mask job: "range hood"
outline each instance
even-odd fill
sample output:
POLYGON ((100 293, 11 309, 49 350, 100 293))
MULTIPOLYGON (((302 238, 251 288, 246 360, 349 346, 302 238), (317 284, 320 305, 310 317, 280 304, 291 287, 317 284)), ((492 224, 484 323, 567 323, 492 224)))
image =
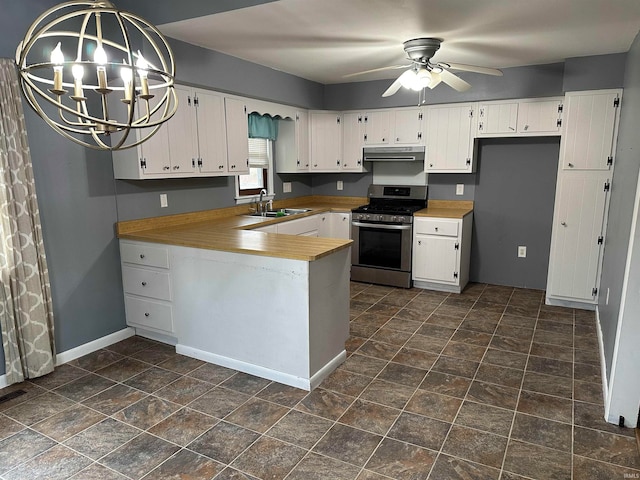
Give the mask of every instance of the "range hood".
POLYGON ((363 149, 364 157, 364 161, 389 161, 394 162, 403 161, 407 161, 411 162, 416 161, 424 161, 425 155, 425 146, 412 146, 410 147, 366 147, 363 149))

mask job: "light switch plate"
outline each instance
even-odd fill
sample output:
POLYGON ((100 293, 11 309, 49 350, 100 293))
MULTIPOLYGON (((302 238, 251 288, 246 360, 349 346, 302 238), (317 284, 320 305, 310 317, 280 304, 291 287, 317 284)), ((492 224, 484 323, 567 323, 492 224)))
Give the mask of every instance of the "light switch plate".
POLYGON ((456 187, 456 195, 464 195, 464 184, 457 184, 456 187))
POLYGON ((283 193, 291 193, 292 189, 291 182, 283 182, 283 193))
POLYGON ((526 258, 527 254, 527 247, 525 246, 518 246, 518 257, 521 258, 526 258))
POLYGON ((338 180, 337 183, 337 189, 338 191, 342 191, 344 187, 343 182, 344 181, 338 180))
POLYGON ((165 208, 168 207, 168 199, 167 194, 160 194, 160 204, 161 208, 165 208))

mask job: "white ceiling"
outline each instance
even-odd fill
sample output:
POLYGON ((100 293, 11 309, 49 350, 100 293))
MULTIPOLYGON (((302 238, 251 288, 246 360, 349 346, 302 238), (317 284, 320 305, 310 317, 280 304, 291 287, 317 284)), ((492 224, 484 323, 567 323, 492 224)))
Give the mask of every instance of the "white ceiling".
POLYGON ((402 42, 417 37, 439 37, 445 41, 433 60, 500 68, 559 62, 571 57, 626 52, 640 28, 640 0, 280 0, 265 4, 163 25, 159 27, 165 35, 325 84, 397 77, 398 71, 394 70, 348 78, 343 75, 364 70, 406 63, 402 42))

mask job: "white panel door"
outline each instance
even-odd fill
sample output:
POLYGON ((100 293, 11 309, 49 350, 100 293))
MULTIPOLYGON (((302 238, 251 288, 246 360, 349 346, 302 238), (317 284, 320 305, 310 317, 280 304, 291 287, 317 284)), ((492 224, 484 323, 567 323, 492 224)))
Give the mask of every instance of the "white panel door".
POLYGON ((470 173, 473 168, 472 156, 473 136, 472 132, 473 118, 473 104, 457 104, 453 105, 432 107, 427 107, 427 127, 425 171, 430 172, 459 172, 470 173))
POLYGON ((481 104, 478 109, 478 132, 480 135, 485 134, 512 134, 516 132, 518 115, 518 102, 510 102, 506 103, 481 104))
POLYGON ((554 133, 560 134, 561 126, 559 123, 560 117, 560 107, 562 104, 562 99, 554 99, 556 100, 522 102, 519 104, 518 123, 518 133, 525 134, 554 133))
POLYGON ((346 213, 333 212, 330 214, 331 224, 331 230, 330 228, 332 238, 351 239, 351 213, 346 213))
POLYGON ((455 247, 458 243, 458 237, 453 237, 422 235, 415 235, 414 239, 413 258, 413 279, 445 283, 457 284, 459 280, 458 270, 459 260, 459 249, 455 247))
POLYGON ((308 171, 309 169, 309 122, 309 114, 305 111, 298 111, 296 114, 295 134, 296 140, 297 162, 296 161, 297 170, 302 171, 308 171))
POLYGON ((197 114, 199 157, 198 165, 201 172, 204 172, 223 175, 227 173, 227 149, 225 131, 224 108, 223 100, 222 96, 203 90, 196 90, 197 102, 196 108, 197 114))
POLYGON ((336 112, 312 112, 310 118, 310 138, 311 146, 310 171, 324 171, 335 172, 340 171, 341 167, 342 147, 342 136, 341 115, 336 112))
POLYGON ((561 143, 561 150, 562 168, 570 170, 586 169, 593 170, 609 170, 608 158, 613 155, 614 134, 617 111, 617 93, 597 93, 593 92, 577 93, 571 92, 566 95, 564 107, 564 130, 561 143))
POLYGON ((342 166, 342 170, 362 170, 364 135, 364 131, 361 113, 343 113, 343 143, 342 166))
POLYGON ((192 88, 181 86, 176 86, 175 88, 178 99, 178 108, 175 114, 168 123, 169 129, 169 155, 171 160, 170 173, 181 174, 194 172, 198 156, 197 129, 197 121, 195 109, 195 96, 192 88))
POLYGON ((546 289, 549 296, 561 297, 592 302, 596 298, 592 290, 597 287, 602 246, 597 240, 602 234, 606 200, 605 184, 609 182, 609 172, 571 172, 563 175, 558 186, 559 191, 556 201, 552 239, 552 246, 549 264, 549 281, 546 289))
POLYGON ((365 137, 365 143, 368 145, 385 145, 389 143, 391 119, 391 113, 388 109, 384 111, 375 111, 364 113, 365 137))
POLYGON ((249 169, 248 164, 248 124, 246 106, 244 101, 232 98, 225 98, 226 137, 227 139, 227 152, 228 172, 233 175, 248 173, 249 169))
POLYGON ((422 125, 423 114, 422 109, 418 108, 412 109, 395 110, 394 126, 393 143, 397 145, 419 145, 424 143, 422 125))

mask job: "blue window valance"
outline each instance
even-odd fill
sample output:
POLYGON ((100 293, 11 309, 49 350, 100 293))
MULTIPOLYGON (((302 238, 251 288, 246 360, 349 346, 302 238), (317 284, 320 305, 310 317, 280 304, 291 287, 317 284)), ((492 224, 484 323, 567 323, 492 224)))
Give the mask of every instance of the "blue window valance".
POLYGON ((278 119, 265 114, 264 116, 257 113, 250 113, 248 116, 248 124, 249 138, 259 138, 268 139, 274 141, 277 139, 278 131, 278 119))

